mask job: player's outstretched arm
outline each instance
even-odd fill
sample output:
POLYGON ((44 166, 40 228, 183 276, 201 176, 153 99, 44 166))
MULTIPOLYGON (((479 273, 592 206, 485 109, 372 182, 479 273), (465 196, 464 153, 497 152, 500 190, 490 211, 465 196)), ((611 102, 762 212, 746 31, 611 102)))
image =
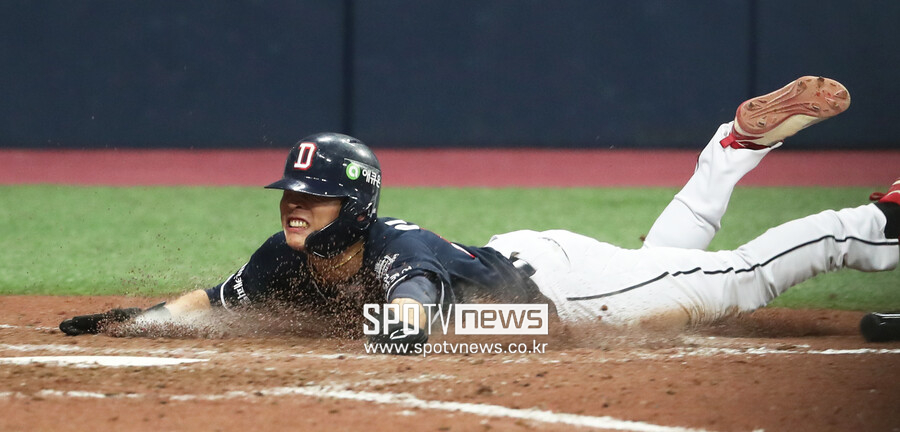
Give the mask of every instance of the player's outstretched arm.
POLYGON ((173 317, 178 317, 186 314, 204 311, 211 308, 211 304, 208 296, 206 290, 196 290, 183 295, 172 301, 166 303, 165 307, 173 317))
POLYGON ((186 294, 170 302, 163 302, 147 309, 135 308, 116 308, 103 313, 75 316, 60 323, 59 327, 66 335, 75 336, 85 334, 97 334, 110 324, 129 321, 136 319, 144 319, 156 321, 162 321, 192 313, 207 310, 211 308, 206 292, 202 290, 197 290, 186 294))

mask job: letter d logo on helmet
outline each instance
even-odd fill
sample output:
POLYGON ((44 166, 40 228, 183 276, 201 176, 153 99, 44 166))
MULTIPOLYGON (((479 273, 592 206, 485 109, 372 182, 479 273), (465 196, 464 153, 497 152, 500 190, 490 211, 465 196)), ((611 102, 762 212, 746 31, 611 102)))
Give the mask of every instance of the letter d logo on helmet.
POLYGON ((363 237, 377 217, 377 208, 380 195, 380 165, 374 154, 362 141, 346 135, 335 133, 319 133, 304 138, 293 147, 286 160, 282 178, 265 188, 289 190, 318 196, 344 198, 340 213, 334 222, 306 237, 306 250, 318 256, 333 257, 363 237))
POLYGON ((300 170, 306 170, 310 167, 317 148, 316 143, 312 142, 301 142, 298 146, 298 155, 293 167, 300 170))

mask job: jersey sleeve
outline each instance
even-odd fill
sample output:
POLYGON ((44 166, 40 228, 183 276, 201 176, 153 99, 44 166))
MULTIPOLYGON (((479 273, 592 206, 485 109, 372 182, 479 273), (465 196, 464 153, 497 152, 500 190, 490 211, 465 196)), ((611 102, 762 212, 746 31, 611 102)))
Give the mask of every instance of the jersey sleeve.
POLYGON ((441 304, 441 290, 433 280, 423 275, 408 277, 393 286, 386 298, 388 303, 398 298, 407 298, 415 300, 422 304, 441 304))
POLYGON ((452 294, 450 288, 450 274, 442 263, 438 250, 450 244, 431 232, 398 220, 387 222, 388 230, 397 230, 393 233, 387 233, 390 240, 385 246, 380 259, 375 265, 375 272, 381 283, 385 294, 385 301, 389 303, 396 298, 411 298, 423 304, 446 304, 452 301, 452 294))
POLYGON ((271 237, 253 253, 248 262, 221 283, 205 291, 212 305, 230 309, 238 307, 244 307, 260 303, 292 290, 291 286, 304 278, 300 271, 305 265, 305 260, 286 245, 283 233, 277 233, 271 237))

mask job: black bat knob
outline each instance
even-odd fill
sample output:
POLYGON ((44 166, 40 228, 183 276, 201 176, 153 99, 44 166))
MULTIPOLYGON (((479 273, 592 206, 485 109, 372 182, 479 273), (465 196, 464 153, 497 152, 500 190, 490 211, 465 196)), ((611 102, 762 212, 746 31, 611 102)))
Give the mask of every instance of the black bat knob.
POLYGON ((864 338, 870 342, 885 342, 889 341, 900 340, 900 313, 869 313, 862 318, 860 322, 860 330, 864 338))

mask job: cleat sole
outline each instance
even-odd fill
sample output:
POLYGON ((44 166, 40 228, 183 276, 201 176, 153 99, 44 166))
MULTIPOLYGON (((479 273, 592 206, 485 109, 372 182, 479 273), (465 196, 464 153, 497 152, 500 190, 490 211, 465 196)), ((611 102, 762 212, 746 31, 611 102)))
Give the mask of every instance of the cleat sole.
POLYGON ((773 92, 746 101, 738 107, 735 119, 735 130, 745 137, 753 137, 752 141, 757 144, 770 145, 794 134, 804 128, 839 114, 850 106, 850 96, 848 90, 840 83, 832 79, 822 77, 804 76, 773 92))

